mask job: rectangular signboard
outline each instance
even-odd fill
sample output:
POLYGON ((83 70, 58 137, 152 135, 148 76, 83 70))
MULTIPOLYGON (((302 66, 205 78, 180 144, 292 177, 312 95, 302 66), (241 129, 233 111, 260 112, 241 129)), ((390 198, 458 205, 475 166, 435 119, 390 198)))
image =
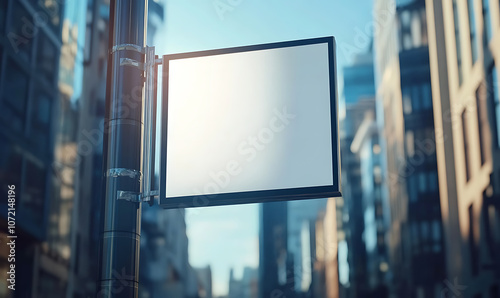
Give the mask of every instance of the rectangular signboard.
POLYGON ((338 135, 338 111, 334 37, 321 38, 180 54, 167 55, 163 57, 163 87, 161 144, 160 205, 165 208, 195 207, 331 197, 340 196, 339 142, 338 135))

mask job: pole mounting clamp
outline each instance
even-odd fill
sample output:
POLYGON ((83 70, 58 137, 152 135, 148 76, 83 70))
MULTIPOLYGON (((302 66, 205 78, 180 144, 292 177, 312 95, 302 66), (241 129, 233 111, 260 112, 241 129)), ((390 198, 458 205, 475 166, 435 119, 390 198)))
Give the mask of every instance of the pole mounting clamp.
POLYGON ((151 191, 147 194, 137 193, 139 192, 123 191, 117 191, 117 199, 120 200, 124 200, 137 203, 144 202, 148 202, 152 200, 152 197, 154 200, 154 197, 159 196, 159 191, 155 190, 157 191, 151 191))
POLYGON ((145 64, 141 62, 139 62, 133 59, 129 58, 120 58, 120 66, 128 66, 135 67, 143 71, 145 70, 145 64))
POLYGON ((116 53, 114 52, 126 50, 138 52, 142 54, 146 53, 145 52, 145 49, 142 47, 138 45, 132 44, 122 44, 113 46, 110 52, 112 53, 116 53))
POLYGON ((141 179, 142 173, 139 171, 131 169, 119 168, 112 168, 107 171, 106 174, 107 177, 115 177, 113 178, 122 177, 127 177, 138 180, 140 181, 141 179))

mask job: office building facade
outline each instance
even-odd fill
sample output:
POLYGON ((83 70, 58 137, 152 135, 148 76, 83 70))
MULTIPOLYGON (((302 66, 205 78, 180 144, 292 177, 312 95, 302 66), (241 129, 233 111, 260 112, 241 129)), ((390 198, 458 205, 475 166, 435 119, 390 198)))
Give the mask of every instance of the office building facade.
MULTIPOLYGON (((76 136, 78 116, 77 100, 79 96, 81 74, 77 71, 81 64, 79 60, 82 50, 79 43, 81 39, 81 18, 71 12, 83 2, 5 0, 0 2, 0 109, 2 113, 2 122, 0 126, 0 183, 5 194, 7 185, 15 185, 16 195, 15 209, 16 227, 16 291, 7 290, 6 274, 9 263, 3 246, 0 261, 1 277, 0 286, 0 297, 42 297, 65 296, 67 292, 71 250, 71 218, 76 181, 75 176, 75 164, 77 148, 76 136)), ((7 212, 0 215, 1 231, 7 231, 7 212)), ((7 211, 7 196, 0 204, 7 211)), ((1 232, 2 243, 7 236, 1 232)))
POLYGON ((500 297, 500 263, 498 253, 500 246, 500 180, 499 111, 498 104, 499 100, 497 66, 500 62, 500 9, 498 1, 460 1, 451 0, 447 1, 427 1, 427 13, 429 33, 429 45, 435 125, 439 140, 436 145, 439 175, 439 188, 447 256, 446 281, 441 292, 447 295, 452 295, 453 286, 458 285, 461 297, 500 297))
POLYGON ((443 232, 441 220, 441 211, 438 182, 433 113, 426 12, 425 1, 380 1, 375 2, 375 16, 385 16, 380 20, 384 25, 379 25, 375 31, 375 54, 377 90, 377 109, 384 142, 382 147, 386 155, 386 177, 388 185, 390 213, 389 258, 391 294, 395 297, 439 297, 445 275, 445 251, 443 247, 443 232))

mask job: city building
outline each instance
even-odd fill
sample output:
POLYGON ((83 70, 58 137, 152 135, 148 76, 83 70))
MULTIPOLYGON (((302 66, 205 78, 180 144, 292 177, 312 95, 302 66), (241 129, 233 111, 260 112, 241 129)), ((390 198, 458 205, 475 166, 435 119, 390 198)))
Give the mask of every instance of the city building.
POLYGON ((377 297, 387 286, 387 259, 386 236, 388 228, 388 220, 389 210, 382 172, 382 153, 376 121, 375 87, 374 76, 373 55, 371 47, 368 52, 356 56, 352 64, 342 70, 346 75, 344 79, 345 116, 341 122, 341 145, 343 200, 340 208, 347 215, 345 221, 342 225, 341 241, 345 239, 348 249, 348 258, 349 271, 348 283, 344 285, 347 297, 377 297))
POLYGON ((333 198, 329 198, 327 204, 325 214, 323 221, 324 229, 324 239, 323 259, 325 271, 325 298, 336 298, 340 297, 339 279, 338 252, 338 216, 337 199, 333 198))
POLYGON ((304 223, 308 224, 317 218, 319 212, 326 209, 326 199, 319 199, 317 200, 305 200, 289 201, 287 205, 288 213, 287 225, 288 223, 287 241, 288 250, 290 257, 293 257, 293 262, 295 265, 293 269, 293 275, 295 288, 295 292, 297 295, 304 294, 309 291, 309 283, 304 284, 303 281, 307 280, 311 280, 311 270, 314 261, 311 257, 309 249, 307 251, 303 251, 305 243, 302 240, 302 230, 304 223))
POLYGON ((212 288, 212 273, 211 268, 208 264, 206 267, 200 268, 196 268, 194 269, 196 273, 197 277, 198 285, 198 294, 199 298, 211 298, 213 297, 212 288))
POLYGON ((483 0, 479 1, 450 1, 427 1, 427 10, 429 45, 434 113, 434 120, 436 131, 436 145, 442 217, 446 242, 446 280, 441 289, 442 295, 466 297, 500 297, 500 220, 500 133, 499 84, 497 70, 500 60, 500 18, 498 1, 483 0), (458 288, 459 292, 451 292, 458 288))
POLYGON ((312 291, 313 297, 335 298, 339 297, 338 265, 337 258, 338 250, 337 241, 336 198, 328 198, 326 208, 318 214, 315 224, 315 251, 311 253, 314 255, 314 263, 312 269, 312 291))
POLYGON ((291 296, 294 290, 293 278, 293 265, 290 264, 293 258, 288 256, 287 245, 287 215, 288 213, 287 202, 272 202, 260 204, 259 223, 259 297, 275 297, 280 295, 291 296))
MULTIPOLYGON (((16 278, 15 291, 7 290, 8 252, 6 247, 0 248, 0 296, 5 297, 65 297, 67 291, 71 251, 71 216, 76 185, 74 162, 77 156, 76 132, 78 123, 78 108, 76 103, 80 93, 81 67, 82 17, 71 12, 79 9, 83 2, 6 0, 0 2, 0 108, 2 115, 0 126, 0 182, 3 192, 7 193, 7 185, 15 185, 16 202, 9 207, 15 207, 16 263, 16 278)), ((1 243, 7 242, 6 233, 9 219, 6 212, 0 215, 1 243)), ((3 196, 0 205, 3 210, 8 210, 7 196, 3 196)))
POLYGON ((390 213, 390 233, 388 238, 391 294, 395 297, 438 297, 445 275, 445 256, 443 245, 441 214, 439 199, 432 98, 430 79, 429 53, 425 5, 425 0, 397 1, 377 0, 375 4, 375 16, 378 26, 375 31, 375 48, 377 115, 384 143, 380 145, 386 155, 386 171, 384 175, 388 184, 390 213))
POLYGON ((231 268, 230 275, 228 295, 227 298, 259 298, 258 293, 258 269, 247 267, 243 268, 243 275, 241 279, 235 279, 233 270, 231 268))
POLYGON ((197 297, 199 291, 198 278, 196 271, 189 265, 188 250, 188 240, 186 232, 185 213, 183 209, 178 210, 174 209, 164 210, 157 206, 148 208, 148 212, 143 212, 141 238, 141 259, 139 272, 140 278, 139 296, 152 298, 169 297, 176 298, 197 297))
MULTIPOLYGON (((361 109, 364 113, 363 119, 357 130, 350 147, 350 152, 359 156, 359 164, 361 176, 362 200, 363 220, 364 224, 363 231, 363 237, 366 253, 366 280, 368 291, 370 297, 387 297, 388 269, 387 242, 390 208, 388 204, 387 195, 382 173, 382 163, 383 161, 378 130, 378 126, 376 125, 374 100, 369 100, 364 104, 366 109, 361 109)), ((363 103, 361 100, 359 104, 363 103)))
POLYGON ((343 93, 346 106, 347 105, 354 104, 358 102, 360 98, 372 97, 375 93, 373 56, 372 49, 373 45, 371 44, 368 52, 359 54, 355 56, 352 65, 343 68, 343 76, 344 84, 343 93))

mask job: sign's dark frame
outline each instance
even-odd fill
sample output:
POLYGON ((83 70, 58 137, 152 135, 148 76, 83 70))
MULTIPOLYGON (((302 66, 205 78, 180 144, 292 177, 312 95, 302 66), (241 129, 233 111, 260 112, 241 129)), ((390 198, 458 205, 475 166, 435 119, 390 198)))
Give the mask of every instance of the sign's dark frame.
POLYGON ((160 164, 160 177, 159 202, 161 207, 168 209, 241 204, 308 199, 315 199, 341 196, 340 187, 340 152, 338 132, 338 104, 336 74, 335 37, 318 38, 274 43, 204 51, 167 55, 163 56, 162 109, 160 164), (298 188, 227 193, 176 197, 166 198, 166 175, 168 111, 169 61, 180 59, 236 53, 309 45, 314 44, 328 44, 328 52, 329 74, 332 145, 333 181, 332 185, 298 188))

